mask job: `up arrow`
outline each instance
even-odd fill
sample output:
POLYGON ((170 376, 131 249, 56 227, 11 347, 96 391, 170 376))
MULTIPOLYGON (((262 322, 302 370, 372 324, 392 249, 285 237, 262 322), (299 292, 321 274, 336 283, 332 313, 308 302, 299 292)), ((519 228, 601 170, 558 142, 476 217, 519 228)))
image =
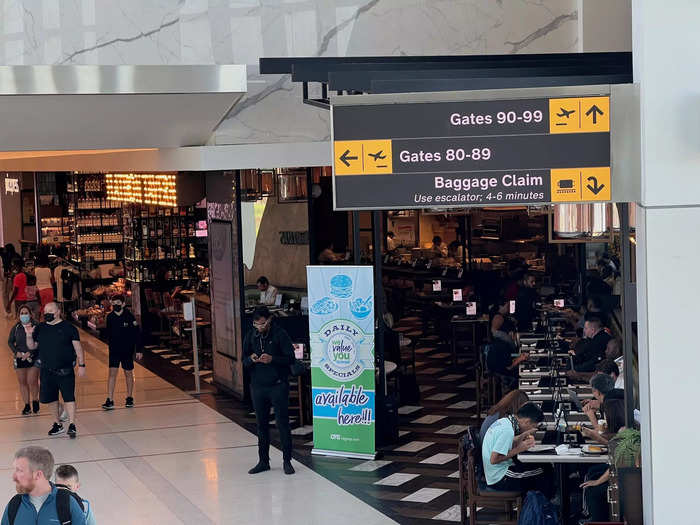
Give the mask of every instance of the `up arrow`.
POLYGON ((600 116, 604 115, 604 113, 598 106, 594 104, 585 114, 586 116, 590 116, 592 113, 592 120, 593 124, 597 124, 597 116, 600 115, 600 116))
POLYGON ((598 182, 596 177, 591 176, 587 178, 587 181, 592 182, 593 185, 589 184, 588 183, 587 187, 595 196, 599 193, 604 189, 605 185, 605 184, 598 185, 598 182))
POLYGON ((347 161, 352 160, 358 160, 358 156, 349 156, 350 150, 348 149, 340 156, 339 160, 340 160, 348 167, 350 167, 350 163, 347 161))

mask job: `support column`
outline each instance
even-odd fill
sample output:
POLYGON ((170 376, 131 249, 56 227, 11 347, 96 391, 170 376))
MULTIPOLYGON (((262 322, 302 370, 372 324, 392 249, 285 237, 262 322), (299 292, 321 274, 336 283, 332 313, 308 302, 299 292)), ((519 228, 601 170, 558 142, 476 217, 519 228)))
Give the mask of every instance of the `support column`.
POLYGON ((700 205, 698 102, 700 98, 697 87, 700 83, 700 56, 697 51, 697 22, 700 18, 700 1, 680 0, 670 3, 633 0, 633 43, 634 79, 640 86, 642 200, 637 210, 637 287, 642 463, 645 525, 697 522, 697 473, 700 468, 700 456, 694 452, 693 439, 700 434, 700 420, 695 413, 694 402, 700 393, 700 385, 695 377, 700 361, 696 326, 700 317, 700 281, 698 277, 700 205))

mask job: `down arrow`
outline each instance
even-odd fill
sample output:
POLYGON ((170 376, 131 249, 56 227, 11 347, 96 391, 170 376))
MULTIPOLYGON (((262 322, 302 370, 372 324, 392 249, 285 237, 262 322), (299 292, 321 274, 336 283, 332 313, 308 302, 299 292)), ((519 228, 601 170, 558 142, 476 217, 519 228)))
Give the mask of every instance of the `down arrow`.
POLYGON ((604 184, 598 185, 598 182, 596 178, 592 176, 587 178, 588 181, 593 183, 593 186, 590 184, 587 185, 587 187, 595 196, 603 190, 605 186, 604 184))

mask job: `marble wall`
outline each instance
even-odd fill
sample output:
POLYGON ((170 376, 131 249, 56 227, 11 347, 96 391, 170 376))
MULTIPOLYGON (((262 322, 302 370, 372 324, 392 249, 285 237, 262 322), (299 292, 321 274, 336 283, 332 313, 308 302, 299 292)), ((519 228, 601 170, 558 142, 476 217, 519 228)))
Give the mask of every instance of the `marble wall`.
POLYGON ((329 138, 328 112, 302 104, 300 89, 285 76, 259 76, 258 59, 262 56, 341 56, 478 54, 576 52, 578 44, 577 0, 0 0, 0 62, 7 65, 56 64, 247 64, 249 78, 248 95, 221 124, 210 141, 214 144, 322 141, 329 138))

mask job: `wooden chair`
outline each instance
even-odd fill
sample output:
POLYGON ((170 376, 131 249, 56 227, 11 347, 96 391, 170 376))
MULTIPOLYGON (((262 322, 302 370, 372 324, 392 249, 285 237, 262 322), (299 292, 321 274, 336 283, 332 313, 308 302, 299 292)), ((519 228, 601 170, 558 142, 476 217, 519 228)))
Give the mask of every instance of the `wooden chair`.
POLYGON ((517 525, 520 510, 522 506, 522 497, 519 492, 487 491, 479 489, 479 481, 481 469, 481 450, 478 441, 478 429, 469 426, 466 436, 459 440, 458 448, 459 456, 459 477, 461 521, 462 525, 494 524, 499 525, 517 525), (477 516, 477 507, 496 510, 504 513, 506 519, 491 519, 479 520, 477 516), (466 442, 471 442, 475 446, 465 447, 466 442))

